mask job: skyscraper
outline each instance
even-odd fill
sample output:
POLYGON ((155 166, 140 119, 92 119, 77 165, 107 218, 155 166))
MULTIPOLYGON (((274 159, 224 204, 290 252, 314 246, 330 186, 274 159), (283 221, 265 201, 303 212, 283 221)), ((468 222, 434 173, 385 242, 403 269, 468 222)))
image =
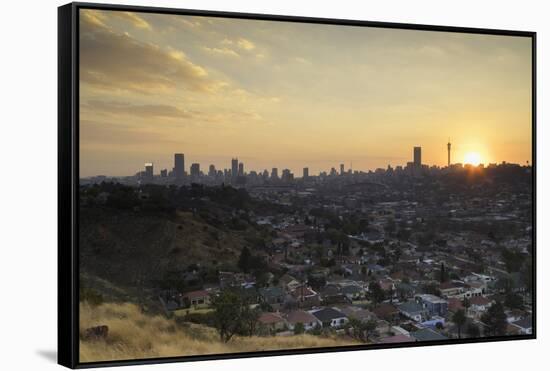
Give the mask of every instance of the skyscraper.
POLYGON ((154 171, 153 167, 153 163, 145 163, 145 177, 148 179, 152 179, 153 177, 154 171))
POLYGON ((451 160, 451 148, 450 137, 447 144, 448 156, 448 165, 450 168, 451 160))
POLYGON ((340 175, 344 175, 345 170, 344 168, 344 164, 340 164, 340 175))
POLYGON ((240 176, 244 176, 244 165, 241 161, 238 165, 238 175, 240 176))
POLYGON ((211 177, 215 177, 216 175, 216 170, 214 165, 212 163, 209 167, 209 170, 208 175, 211 177))
POLYGON ((283 169, 282 174, 282 178, 281 176, 282 181, 287 182, 289 182, 293 180, 293 175, 289 169, 283 169))
POLYGON ((231 175, 232 177, 236 177, 238 174, 238 158, 232 158, 231 163, 231 175))
POLYGON ((278 168, 272 168, 271 175, 271 179, 278 179, 278 168))
POLYGON ((184 154, 180 153, 176 153, 175 155, 174 153, 174 170, 173 172, 176 179, 180 179, 184 177, 185 171, 184 154))
POLYGON ((198 163, 193 163, 190 168, 190 175, 193 177, 198 177, 200 174, 200 164, 198 163))
POLYGON ((309 177, 309 169, 308 167, 304 167, 303 170, 303 178, 306 179, 309 177))
POLYGON ((421 157, 421 147, 417 146, 418 147, 414 147, 414 159, 413 161, 414 167, 419 168, 420 168, 422 164, 421 157))

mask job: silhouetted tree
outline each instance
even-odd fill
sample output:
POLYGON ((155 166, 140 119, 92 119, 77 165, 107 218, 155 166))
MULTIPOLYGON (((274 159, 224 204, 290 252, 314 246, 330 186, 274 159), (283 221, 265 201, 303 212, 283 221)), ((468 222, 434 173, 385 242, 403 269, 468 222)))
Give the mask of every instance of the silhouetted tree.
POLYGON ((249 249, 247 248, 249 247, 244 246, 239 257, 238 264, 239 269, 245 273, 248 273, 250 269, 251 258, 251 254, 249 249))
POLYGON ((486 334, 492 336, 496 336, 505 335, 506 331, 507 320, 503 305, 499 302, 497 302, 488 309, 486 313, 482 315, 481 320, 486 326, 486 334))
POLYGON ((461 331, 466 322, 467 317, 466 319, 465 311, 461 309, 458 309, 454 314, 452 318, 453 323, 457 326, 458 333, 458 337, 461 338, 461 331))

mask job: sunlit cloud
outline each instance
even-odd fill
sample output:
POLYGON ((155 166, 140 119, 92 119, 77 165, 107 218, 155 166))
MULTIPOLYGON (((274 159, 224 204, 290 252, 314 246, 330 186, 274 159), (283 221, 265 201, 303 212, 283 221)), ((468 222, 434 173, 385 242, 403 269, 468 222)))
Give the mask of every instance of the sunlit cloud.
POLYGON ((204 68, 190 61, 183 52, 149 43, 140 41, 126 33, 117 33, 103 24, 97 22, 98 18, 93 15, 89 16, 85 11, 81 23, 80 62, 80 77, 82 82, 107 90, 124 90, 150 94, 161 91, 174 90, 178 88, 184 88, 197 91, 212 92, 224 84, 209 78, 208 74, 204 68))
POLYGON ((243 38, 239 38, 237 41, 237 45, 242 49, 249 51, 255 48, 255 44, 248 40, 243 38))
POLYGON ((232 49, 224 47, 225 48, 217 48, 203 47, 203 50, 211 54, 224 56, 239 57, 240 55, 232 49))
POLYGON ((114 17, 116 17, 130 22, 134 27, 144 29, 151 30, 152 28, 150 24, 143 18, 133 12, 115 12, 117 11, 109 13, 114 17))
POLYGON ((142 118, 184 118, 188 119, 194 117, 193 113, 174 106, 163 104, 134 104, 126 102, 105 101, 97 100, 90 100, 81 105, 81 112, 88 112, 96 114, 103 113, 118 116, 136 116, 142 118))

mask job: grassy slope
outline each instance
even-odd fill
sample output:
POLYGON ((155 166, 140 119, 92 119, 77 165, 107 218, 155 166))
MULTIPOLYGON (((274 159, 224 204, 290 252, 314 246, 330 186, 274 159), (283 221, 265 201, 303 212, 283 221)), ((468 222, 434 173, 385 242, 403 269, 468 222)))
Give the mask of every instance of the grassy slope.
POLYGON ((172 320, 159 316, 149 316, 140 312, 139 308, 133 304, 115 304, 109 303, 94 307, 84 304, 80 305, 80 330, 82 334, 86 328, 99 325, 109 325, 109 334, 107 340, 97 340, 93 341, 85 340, 80 340, 80 357, 82 362, 178 356, 243 352, 266 350, 339 346, 357 344, 353 341, 336 338, 327 338, 309 335, 304 335, 285 337, 236 337, 227 343, 221 343, 214 329, 199 325, 190 324, 184 328, 172 320))

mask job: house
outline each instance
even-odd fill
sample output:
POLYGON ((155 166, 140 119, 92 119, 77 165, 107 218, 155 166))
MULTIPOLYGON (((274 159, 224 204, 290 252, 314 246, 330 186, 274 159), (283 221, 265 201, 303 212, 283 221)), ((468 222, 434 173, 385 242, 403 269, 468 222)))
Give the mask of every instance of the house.
POLYGON ((445 336, 429 328, 425 328, 410 333, 410 336, 414 338, 416 342, 417 341, 430 341, 445 340, 449 339, 445 336))
POLYGON ((260 288, 258 291, 261 301, 268 304, 279 304, 283 303, 285 295, 284 290, 280 287, 269 287, 265 288, 260 288))
POLYGON ((491 300, 485 297, 481 296, 477 296, 469 299, 470 306, 468 307, 467 314, 468 316, 473 318, 478 319, 483 315, 492 304, 491 300))
POLYGON ((522 334, 532 334, 532 316, 529 316, 519 320, 511 323, 511 325, 516 327, 519 329, 519 333, 522 334))
POLYGON ((426 318, 428 314, 427 309, 423 307, 423 305, 416 301, 411 301, 406 302, 401 304, 397 307, 399 311, 402 315, 415 321, 419 322, 426 318))
POLYGON ((438 316, 434 316, 429 319, 422 322, 421 325, 425 327, 428 327, 434 329, 438 327, 439 326, 443 327, 445 324, 445 318, 438 316))
POLYGON ((207 308, 210 304, 210 300, 209 293, 205 290, 196 290, 198 291, 193 291, 183 294, 183 299, 189 302, 190 306, 196 309, 201 308, 207 308))
POLYGON ((463 303, 463 301, 457 298, 449 298, 448 301, 448 311, 452 313, 454 313, 458 311, 459 310, 463 310, 465 309, 463 303))
POLYGON ((376 318, 375 314, 365 309, 360 308, 355 306, 347 306, 340 309, 340 311, 346 315, 349 319, 356 319, 362 322, 367 322, 376 318))
POLYGON ((338 310, 334 308, 330 307, 325 308, 313 310, 309 312, 312 314, 322 323, 323 327, 330 327, 337 328, 342 326, 349 321, 345 314, 338 310))
POLYGON ((399 316, 399 311, 394 305, 386 303, 382 303, 377 307, 372 310, 372 311, 378 318, 389 322, 392 323, 398 320, 399 316))
POLYGON ((396 285, 396 291, 397 297, 404 299, 405 298, 412 298, 416 293, 416 288, 415 286, 408 283, 405 283, 401 282, 396 285))
POLYGON ((270 312, 263 312, 258 318, 258 322, 260 325, 260 332, 266 334, 273 334, 277 332, 282 331, 286 329, 286 322, 284 318, 278 313, 270 312))
POLYGON ((463 282, 459 281, 446 281, 448 282, 444 282, 440 283, 439 287, 440 293, 441 291, 441 296, 446 297, 452 297, 460 295, 464 293, 465 289, 465 285, 463 282))
POLYGON ((378 283, 382 289, 382 290, 387 291, 394 291, 395 289, 395 285, 394 281, 388 278, 383 278, 378 281, 378 283))
POLYGON ((360 300, 364 295, 364 291, 360 286, 356 285, 346 285, 341 288, 341 293, 351 301, 356 300, 360 300))
POLYGON ((294 331, 295 326, 299 323, 301 323, 306 331, 310 330, 318 326, 322 326, 321 321, 317 317, 310 313, 302 310, 298 310, 290 312, 286 316, 286 321, 289 329, 294 331))
POLYGON ((291 291, 301 285, 301 283, 294 277, 286 273, 284 275, 279 278, 279 286, 280 286, 285 290, 291 291))
POLYGON ((436 316, 446 317, 448 310, 448 302, 440 297, 430 294, 421 294, 415 296, 416 301, 422 305, 427 311, 429 316, 436 316))
POLYGON ((293 297, 296 299, 301 307, 308 307, 319 306, 321 302, 319 294, 312 289, 304 285, 302 285, 291 291, 292 298, 293 297))

